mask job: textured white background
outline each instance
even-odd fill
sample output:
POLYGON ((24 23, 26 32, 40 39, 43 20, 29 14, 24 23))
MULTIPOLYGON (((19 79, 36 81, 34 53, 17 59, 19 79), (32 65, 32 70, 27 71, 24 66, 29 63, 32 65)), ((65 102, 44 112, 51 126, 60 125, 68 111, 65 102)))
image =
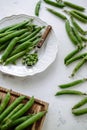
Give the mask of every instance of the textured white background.
MULTIPOLYGON (((76 64, 75 62, 71 65, 67 67, 64 64, 64 58, 70 51, 74 49, 74 47, 70 41, 66 33, 64 21, 63 21, 58 18, 57 18, 48 12, 47 12, 45 7, 52 7, 47 5, 43 2, 40 13, 40 18, 48 23, 52 25, 58 40, 59 45, 59 49, 58 54, 55 61, 48 69, 41 73, 34 76, 29 77, 25 78, 19 78, 10 76, 0 73, 0 85, 7 88, 12 89, 19 92, 30 96, 34 95, 36 98, 49 102, 49 110, 44 123, 43 128, 42 130, 69 130, 87 130, 87 115, 79 116, 81 117, 76 117, 72 115, 71 110, 72 106, 79 101, 83 97, 79 96, 66 96, 54 97, 55 93, 59 90, 58 85, 59 84, 64 83, 85 77, 87 77, 87 64, 84 65, 74 78, 69 78, 70 74, 71 74, 72 70, 76 64)), ((0 19, 4 17, 9 16, 15 14, 22 14, 33 15, 34 17, 34 10, 37 0, 0 0, 0 19)), ((77 4, 82 5, 87 8, 87 1, 85 0, 70 0, 77 4)), ((73 88, 73 89, 77 89, 86 92, 87 90, 87 83, 85 83, 81 85, 73 88)), ((80 24, 84 27, 82 28, 87 29, 87 25, 80 24)), ((56 10, 61 12, 61 9, 54 8, 56 9, 56 10)))

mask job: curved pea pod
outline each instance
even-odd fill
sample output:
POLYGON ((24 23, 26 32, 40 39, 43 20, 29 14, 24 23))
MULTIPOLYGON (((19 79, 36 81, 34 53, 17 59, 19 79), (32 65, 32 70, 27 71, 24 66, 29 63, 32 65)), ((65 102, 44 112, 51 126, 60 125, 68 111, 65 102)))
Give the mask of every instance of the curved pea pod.
POLYGON ((74 105, 72 109, 76 109, 82 106, 87 103, 87 97, 84 98, 76 104, 74 105))
POLYGON ((25 105, 21 103, 19 104, 17 104, 19 105, 15 107, 7 116, 3 121, 4 122, 5 122, 16 113, 25 105))
POLYGON ((80 11, 84 11, 86 9, 84 7, 77 5, 67 1, 64 1, 64 3, 65 5, 78 10, 80 11))
POLYGON ((64 20, 68 19, 67 18, 66 16, 61 13, 58 12, 52 9, 48 8, 47 9, 48 11, 58 17, 64 20))
MULTIPOLYGON (((11 29, 21 25, 22 24, 26 23, 24 22, 28 23, 30 21, 24 21, 19 23, 14 24, 4 27, 1 29, 0 28, 0 33, 2 33, 6 31, 9 31, 11 30, 9 29, 13 30, 11 29)), ((9 32, 6 32, 7 33, 9 32)))
POLYGON ((72 11, 69 11, 69 14, 74 17, 80 21, 84 23, 87 23, 87 19, 86 19, 82 17, 76 13, 72 11))
POLYGON ((87 38, 82 36, 81 37, 84 42, 87 42, 87 38))
POLYGON ((4 63, 4 65, 8 65, 8 64, 12 63, 21 57, 25 55, 25 54, 33 49, 33 47, 31 47, 27 49, 16 54, 8 58, 4 63))
POLYGON ((19 40, 20 43, 22 43, 26 41, 31 39, 32 38, 41 31, 41 29, 43 28, 39 27, 38 28, 26 37, 22 39, 19 40))
POLYGON ((68 65, 75 61, 76 61, 83 58, 87 55, 87 53, 83 53, 78 55, 74 57, 73 57, 66 61, 66 65, 68 65))
POLYGON ((17 105, 25 99, 25 96, 21 96, 19 97, 9 106, 8 106, 0 116, 0 122, 2 122, 5 117, 14 109, 17 105))
POLYGON ((82 108, 84 109, 73 109, 72 112, 74 115, 79 116, 85 114, 87 114, 87 108, 82 108))
POLYGON ((65 6, 64 4, 59 2, 59 4, 57 1, 57 3, 53 1, 49 0, 44 0, 44 2, 50 5, 55 7, 62 8, 65 6))
POLYGON ((3 54, 1 57, 1 60, 2 62, 5 61, 13 50, 14 47, 19 39, 20 38, 16 37, 15 38, 11 40, 11 41, 8 45, 3 54))
POLYGON ((16 127, 15 130, 22 130, 26 129, 26 128, 40 119, 46 114, 46 111, 41 111, 43 112, 39 112, 27 120, 25 121, 21 124, 16 127))
POLYGON ((12 27, 7 30, 7 31, 11 31, 17 29, 19 29, 29 23, 29 19, 28 21, 24 21, 19 23, 12 27))
POLYGON ((71 25, 70 24, 69 20, 66 20, 65 25, 66 31, 70 39, 74 45, 78 46, 78 41, 76 37, 74 36, 71 25))
POLYGON ((77 46, 77 48, 68 54, 64 59, 64 63, 66 64, 66 62, 70 59, 81 50, 84 48, 78 48, 77 46))
POLYGON ((0 114, 4 111, 8 104, 10 100, 10 93, 8 92, 5 96, 0 105, 0 114))
POLYGON ((87 55, 83 58, 82 59, 78 64, 77 62, 77 64, 75 68, 74 68, 72 73, 71 76, 74 76, 76 73, 83 65, 87 60, 87 55))
POLYGON ((71 21, 73 25, 78 31, 80 34, 85 35, 87 34, 87 31, 84 31, 79 24, 75 21, 73 17, 71 17, 71 21))
POLYGON ((76 28, 74 27, 72 27, 72 30, 78 41, 78 45, 81 49, 83 45, 83 42, 80 35, 79 34, 76 28))
POLYGON ((76 80, 75 81, 64 84, 59 85, 59 87, 63 89, 66 88, 67 88, 78 85, 78 84, 85 83, 83 82, 87 81, 87 79, 85 77, 84 79, 76 80))
POLYGON ((39 13, 41 5, 41 0, 39 0, 36 5, 35 8, 35 15, 38 16, 39 16, 39 13))
POLYGON ((73 10, 73 12, 74 12, 80 16, 85 19, 87 19, 87 15, 84 14, 76 10, 73 10))
POLYGON ((28 41, 25 42, 17 46, 13 51, 10 56, 12 56, 20 52, 25 50, 26 49, 30 46, 32 46, 33 43, 28 40, 28 41))
POLYGON ((1 38, 0 39, 0 44, 4 44, 2 43, 6 42, 11 39, 15 37, 19 36, 27 31, 27 29, 22 29, 17 31, 16 31, 1 38))
POLYGON ((5 48, 6 50, 7 45, 8 47, 9 42, 6 43, 1 45, 0 47, 0 51, 4 50, 5 48))
POLYGON ((80 91, 74 90, 60 90, 62 91, 58 91, 55 95, 56 96, 69 94, 70 95, 87 95, 87 94, 80 91))

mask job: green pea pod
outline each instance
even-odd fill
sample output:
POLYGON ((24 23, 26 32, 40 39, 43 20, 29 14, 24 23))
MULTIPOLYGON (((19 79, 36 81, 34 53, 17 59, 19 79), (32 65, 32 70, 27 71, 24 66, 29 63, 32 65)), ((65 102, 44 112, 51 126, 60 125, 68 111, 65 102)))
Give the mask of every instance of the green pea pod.
POLYGON ((76 73, 82 66, 87 60, 87 55, 83 58, 82 59, 78 64, 77 62, 77 64, 75 68, 74 68, 72 73, 71 76, 74 76, 76 73))
POLYGON ((69 20, 66 20, 65 25, 66 31, 70 39, 74 45, 78 46, 78 41, 76 37, 75 37, 73 33, 72 28, 70 25, 70 24, 69 20))
POLYGON ((64 20, 68 19, 66 17, 66 16, 52 9, 48 8, 47 9, 48 11, 58 17, 64 20))
POLYGON ((23 130, 27 128, 29 126, 34 123, 38 120, 42 118, 46 113, 46 111, 41 111, 43 112, 39 112, 27 120, 25 121, 21 124, 16 127, 15 130, 23 130))
POLYGON ((74 10, 72 11, 77 14, 83 18, 87 19, 87 15, 84 14, 78 11, 74 10))
POLYGON ((9 42, 6 43, 1 45, 0 47, 0 51, 4 50, 5 48, 6 50, 7 45, 8 47, 9 42))
POLYGON ((11 41, 5 50, 2 56, 1 55, 1 60, 2 62, 5 61, 13 50, 14 47, 19 39, 20 38, 16 37, 15 38, 11 40, 11 41))
POLYGON ((43 28, 39 27, 29 35, 28 36, 24 38, 19 40, 20 43, 22 43, 30 39, 31 38, 32 38, 41 31, 41 29, 43 28))
POLYGON ((41 5, 41 0, 39 0, 36 5, 35 10, 35 15, 38 16, 39 16, 39 13, 41 5))
POLYGON ((74 90, 61 90, 63 91, 59 91, 54 95, 56 96, 69 94, 72 95, 87 95, 87 94, 80 91, 74 90))
POLYGON ((66 65, 68 65, 77 60, 84 58, 87 54, 87 53, 83 53, 78 55, 74 57, 73 57, 66 61, 66 65))
POLYGON ((27 49, 16 54, 7 59, 4 63, 4 65, 8 65, 8 64, 12 63, 21 57, 25 55, 25 54, 33 49, 33 47, 31 47, 27 49))
POLYGON ((77 5, 67 1, 64 1, 64 3, 65 5, 75 9, 80 11, 84 11, 86 9, 84 7, 77 5))
POLYGON ((74 19, 75 18, 71 17, 71 21, 74 26, 78 31, 80 34, 85 35, 87 34, 87 31, 84 31, 80 26, 74 19))
POLYGON ((7 30, 8 31, 10 31, 21 28, 22 27, 29 23, 29 21, 25 21, 21 22, 12 27, 7 30))
POLYGON ((12 104, 8 106, 0 116, 0 122, 2 122, 5 117, 14 109, 17 105, 25 99, 25 96, 21 96, 17 98, 12 104))
POLYGON ((87 42, 87 38, 86 38, 82 36, 81 37, 84 42, 87 42))
POLYGON ((2 113, 7 106, 10 100, 10 93, 8 92, 2 101, 0 107, 0 115, 2 113))
POLYGON ((73 108, 72 113, 77 116, 85 114, 87 114, 87 108, 82 108, 84 109, 74 109, 73 108))
POLYGON ((69 53, 64 59, 64 63, 66 64, 66 62, 70 59, 81 50, 82 50, 82 48, 80 49, 81 48, 76 48, 76 49, 69 53))
POLYGON ((72 11, 69 11, 69 14, 74 17, 80 21, 84 23, 87 23, 87 19, 86 19, 82 17, 76 13, 72 11))
POLYGON ((49 0, 44 0, 44 2, 50 5, 55 7, 62 8, 65 6, 64 4, 59 2, 59 4, 57 1, 57 3, 53 1, 49 0))
POLYGON ((25 105, 21 103, 13 109, 7 116, 3 121, 4 123, 6 121, 16 113, 25 105))
POLYGON ((72 109, 76 109, 82 106, 87 103, 87 97, 85 98, 84 98, 76 104, 74 105, 72 109))
POLYGON ((16 31, 1 38, 0 39, 0 44, 4 44, 2 43, 6 42, 11 39, 15 37, 17 37, 26 32, 28 30, 26 29, 23 29, 16 31))
POLYGON ((83 45, 83 42, 80 35, 79 36, 78 30, 74 27, 72 27, 72 30, 78 41, 78 45, 81 49, 83 45))
POLYGON ((84 79, 76 80, 72 82, 66 83, 68 84, 62 84, 58 86, 63 89, 67 88, 78 85, 78 84, 85 83, 83 82, 87 81, 87 79, 85 77, 84 79))

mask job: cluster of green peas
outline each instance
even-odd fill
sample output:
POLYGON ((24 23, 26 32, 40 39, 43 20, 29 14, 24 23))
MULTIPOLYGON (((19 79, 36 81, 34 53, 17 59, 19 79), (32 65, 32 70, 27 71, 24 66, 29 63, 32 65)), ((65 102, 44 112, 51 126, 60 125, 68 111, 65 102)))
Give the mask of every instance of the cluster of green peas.
POLYGON ((7 92, 7 93, 3 99, 2 98, 1 96, 1 100, 2 99, 0 106, 0 130, 7 130, 11 129, 18 130, 26 130, 31 125, 43 117, 46 113, 46 111, 42 111, 37 113, 31 114, 26 114, 28 115, 24 114, 29 111, 29 109, 33 106, 34 102, 34 98, 33 96, 24 104, 23 105, 23 100, 27 99, 26 98, 26 96, 20 96, 15 99, 9 106, 9 104, 11 97, 11 96, 10 92, 7 92))
POLYGON ((32 66, 36 64, 38 60, 38 54, 36 53, 31 54, 27 53, 23 58, 22 60, 22 64, 29 66, 32 66))

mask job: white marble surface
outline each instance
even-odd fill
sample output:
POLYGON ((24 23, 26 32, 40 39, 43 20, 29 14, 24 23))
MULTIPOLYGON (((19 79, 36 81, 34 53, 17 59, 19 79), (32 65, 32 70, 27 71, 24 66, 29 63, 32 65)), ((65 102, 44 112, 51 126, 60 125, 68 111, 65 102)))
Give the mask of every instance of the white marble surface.
MULTIPOLYGON (((58 85, 59 84, 64 83, 85 77, 87 77, 87 64, 84 65, 74 78, 69 78, 70 74, 71 74, 72 70, 76 64, 76 63, 73 64, 67 67, 64 64, 64 58, 70 51, 74 49, 74 47, 70 41, 66 33, 64 23, 63 21, 55 17, 46 11, 45 7, 49 6, 43 3, 45 2, 43 2, 40 13, 40 18, 48 23, 52 25, 57 37, 59 45, 59 49, 58 54, 55 61, 48 69, 41 73, 30 77, 24 78, 19 78, 10 76, 0 73, 0 86, 2 86, 19 92, 30 96, 34 95, 36 98, 49 102, 49 109, 42 130, 68 130, 86 130, 87 128, 87 115, 85 115, 78 117, 73 116, 71 112, 71 109, 74 104, 82 98, 81 96, 66 96, 54 97, 55 93, 59 90, 58 85)), ((0 19, 4 17, 9 16, 15 14, 21 14, 34 15, 34 8, 37 1, 38 0, 4 0, 2 1, 0 0, 0 19)), ((70 0, 72 1, 87 8, 87 1, 85 0, 79 0, 81 1, 74 0, 70 0)), ((87 92, 87 83, 81 85, 73 88, 83 91, 87 92)), ((83 28, 87 29, 87 24, 85 25, 84 25, 80 23, 83 27, 83 28)), ((61 9, 55 9, 61 11, 61 9)))

